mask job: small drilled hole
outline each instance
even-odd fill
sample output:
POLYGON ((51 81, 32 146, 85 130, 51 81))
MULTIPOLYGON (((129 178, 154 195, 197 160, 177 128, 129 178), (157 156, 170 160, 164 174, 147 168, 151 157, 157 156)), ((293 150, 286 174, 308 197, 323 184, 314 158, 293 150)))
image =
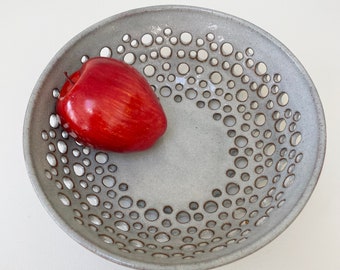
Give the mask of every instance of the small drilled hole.
POLYGON ((123 59, 125 63, 129 64, 131 65, 135 63, 136 58, 134 54, 132 53, 127 53, 124 57, 123 59))
POLYGON ((189 72, 190 68, 188 64, 184 63, 180 63, 177 68, 178 73, 182 75, 185 75, 189 72))
POLYGON ((222 80, 222 75, 218 72, 212 72, 210 75, 210 81, 214 84, 219 84, 222 80))
POLYGON ((264 75, 267 71, 267 67, 265 63, 261 62, 260 62, 256 64, 255 69, 256 74, 262 76, 260 75, 264 75))
POLYGON ((200 207, 199 206, 197 202, 192 202, 189 204, 189 208, 192 210, 196 210, 200 207))
POLYGON ((203 62, 207 60, 209 56, 208 52, 204 49, 200 49, 199 51, 198 49, 197 56, 197 60, 203 62))
POLYGON ((165 46, 161 48, 160 51, 160 55, 161 57, 166 59, 171 57, 172 51, 172 49, 170 47, 166 46, 165 46))
POLYGON ((148 33, 146 34, 144 34, 141 39, 141 43, 145 46, 151 46, 153 44, 153 40, 154 40, 152 35, 148 33))
POLYGON ((180 103, 182 100, 182 96, 178 95, 175 95, 174 97, 174 101, 178 103, 180 103))
POLYGON ((284 92, 282 93, 278 96, 277 101, 280 106, 286 106, 288 104, 289 100, 288 94, 284 92))
POLYGON ((191 34, 187 32, 183 32, 180 36, 180 40, 182 44, 186 45, 190 44, 192 40, 192 36, 191 34))
POLYGON ((174 211, 173 210, 171 206, 166 206, 163 208, 163 212, 166 214, 170 214, 174 211))
POLYGON ((148 65, 144 68, 144 72, 145 76, 150 77, 151 77, 155 74, 156 70, 154 66, 150 65, 148 65))
POLYGON ((103 57, 111 57, 112 53, 111 49, 108 47, 103 47, 100 51, 100 56, 103 57))
POLYGON ((229 183, 226 187, 226 192, 230 195, 235 195, 239 192, 240 188, 238 184, 234 183, 229 183))
POLYGON ((185 95, 188 99, 192 100, 196 98, 198 94, 196 90, 192 88, 190 88, 186 90, 185 95))
POLYGON ((160 95, 164 97, 169 97, 172 93, 172 92, 171 88, 167 86, 163 86, 160 90, 160 95))
POLYGON ((222 55, 226 56, 231 55, 233 51, 233 46, 229 43, 227 42, 223 44, 222 43, 221 50, 222 55))
POLYGON ((236 77, 240 77, 243 73, 243 67, 239 64, 234 64, 231 69, 231 73, 236 77))
POLYGON ((212 110, 216 110, 220 108, 221 104, 219 100, 217 99, 211 99, 208 103, 208 107, 212 110))

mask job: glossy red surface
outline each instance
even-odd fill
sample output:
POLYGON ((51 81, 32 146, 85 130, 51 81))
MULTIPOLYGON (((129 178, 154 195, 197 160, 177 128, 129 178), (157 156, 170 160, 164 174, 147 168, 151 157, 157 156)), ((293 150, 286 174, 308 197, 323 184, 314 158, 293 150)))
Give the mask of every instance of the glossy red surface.
POLYGON ((80 69, 67 78, 65 83, 60 92, 60 96, 56 105, 56 111, 60 118, 62 126, 79 142, 104 150, 120 152, 140 151, 150 148, 165 132, 167 125, 166 116, 157 97, 144 77, 134 68, 118 60, 110 58, 97 57, 88 60, 80 69))

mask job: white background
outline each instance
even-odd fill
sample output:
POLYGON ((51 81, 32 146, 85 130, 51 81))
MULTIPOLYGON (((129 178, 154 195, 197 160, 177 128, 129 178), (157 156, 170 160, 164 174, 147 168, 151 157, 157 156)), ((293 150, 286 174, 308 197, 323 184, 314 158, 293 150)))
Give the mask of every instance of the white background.
POLYGON ((112 269, 125 270, 129 269, 105 260, 87 250, 75 242, 58 227, 42 206, 36 195, 28 178, 23 157, 22 136, 23 119, 30 94, 39 76, 54 54, 71 38, 89 26, 109 16, 138 7, 160 4, 180 4, 193 5, 211 8, 234 15, 249 21, 266 30, 287 46, 297 57, 311 76, 318 90, 326 115, 328 135, 328 147, 324 168, 317 186, 306 207, 290 227, 274 241, 255 253, 234 263, 216 269, 221 270, 277 269, 340 270, 340 172, 339 168, 340 152, 340 29, 340 5, 338 0, 291 0, 281 1, 249 0, 227 1, 216 0, 198 1, 157 1, 145 0, 133 1, 129 0, 117 1, 72 1, 68 0, 48 1, 7 1, 1 0, 0 5, 0 125, 1 146, 0 154, 0 270, 23 269, 45 270, 62 269, 85 270, 89 269, 104 270, 112 269))

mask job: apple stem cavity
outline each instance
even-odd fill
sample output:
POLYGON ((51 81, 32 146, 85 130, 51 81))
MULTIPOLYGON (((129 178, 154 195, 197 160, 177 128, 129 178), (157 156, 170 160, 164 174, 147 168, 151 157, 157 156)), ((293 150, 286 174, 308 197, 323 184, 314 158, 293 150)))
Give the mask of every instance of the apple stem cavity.
POLYGON ((64 72, 64 74, 68 81, 73 85, 75 84, 73 80, 72 82, 72 80, 69 76, 67 72, 64 72))

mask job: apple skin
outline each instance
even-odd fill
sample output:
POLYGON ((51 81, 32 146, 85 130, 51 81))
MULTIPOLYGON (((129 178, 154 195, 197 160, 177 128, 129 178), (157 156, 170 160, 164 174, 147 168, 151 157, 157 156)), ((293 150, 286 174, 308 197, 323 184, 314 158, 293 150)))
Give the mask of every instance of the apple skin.
POLYGON ((146 79, 133 67, 121 61, 112 58, 100 57, 94 57, 84 63, 80 69, 68 77, 60 92, 56 105, 56 110, 63 128, 80 143, 99 149, 117 152, 129 152, 145 150, 153 146, 156 141, 165 133, 167 126, 166 116, 156 95, 146 79))

